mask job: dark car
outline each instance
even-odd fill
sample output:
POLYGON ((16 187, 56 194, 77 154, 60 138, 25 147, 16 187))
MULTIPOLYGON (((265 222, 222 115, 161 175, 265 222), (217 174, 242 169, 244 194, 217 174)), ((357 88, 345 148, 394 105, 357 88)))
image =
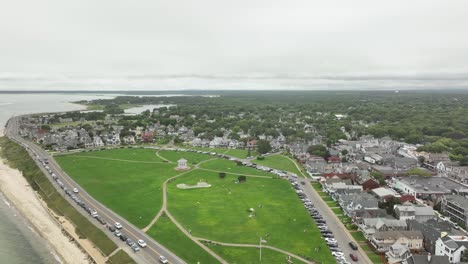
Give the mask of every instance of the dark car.
POLYGON ((122 234, 121 234, 120 238, 122 241, 126 241, 128 238, 126 235, 122 234))
POLYGON ((108 227, 109 231, 114 232, 115 232, 116 229, 112 226, 110 226, 108 227))
POLYGON ((322 224, 326 224, 326 221, 321 219, 317 219, 316 222, 322 224))
POLYGON ((349 242, 349 246, 354 250, 357 250, 358 248, 357 244, 353 242, 349 242))
POLYGON ((356 254, 352 253, 349 255, 352 260, 354 261, 358 261, 358 258, 356 254))
POLYGON ((331 234, 333 233, 329 230, 321 230, 319 231, 323 234, 331 234))

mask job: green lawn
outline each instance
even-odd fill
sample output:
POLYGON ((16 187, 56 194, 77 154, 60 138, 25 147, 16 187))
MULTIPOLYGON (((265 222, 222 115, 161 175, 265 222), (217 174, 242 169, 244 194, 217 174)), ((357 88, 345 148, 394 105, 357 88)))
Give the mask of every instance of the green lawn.
POLYGON ((164 246, 173 252, 178 256, 188 263, 220 263, 202 248, 195 243, 182 233, 174 224, 168 217, 163 215, 158 220, 147 232, 148 234, 164 246))
POLYGON ((333 208, 331 209, 335 214, 340 215, 338 214, 343 214, 342 210, 340 209, 342 208, 333 208))
POLYGON ((181 224, 195 236, 222 242, 257 244, 260 236, 264 237, 270 245, 325 263, 332 263, 333 259, 318 230, 288 182, 280 179, 248 178, 245 183, 235 183, 237 175, 229 175, 224 179, 220 179, 217 173, 195 170, 170 183, 168 187, 168 209, 181 224), (184 190, 176 187, 178 183, 194 184, 202 179, 213 185, 209 188, 184 190), (255 216, 249 217, 248 208, 254 208, 255 216), (320 247, 324 254, 315 254, 315 247, 320 247))
MULTIPOLYGON (((57 156, 56 160, 65 171, 82 187, 95 198, 120 215, 124 217, 135 225, 141 228, 146 226, 152 219, 160 209, 162 205, 162 183, 168 178, 180 173, 174 169, 175 164, 165 163, 148 163, 126 162, 83 157, 80 153, 75 155, 67 155, 57 156)), ((124 149, 119 151, 126 151, 138 153, 134 157, 135 161, 140 155, 144 161, 147 160, 148 151, 144 149, 124 149), (139 151, 146 154, 138 155, 139 151)), ((106 157, 106 153, 110 157, 115 157, 115 150, 94 152, 102 157, 106 157)), ((124 155, 124 153, 119 153, 119 155, 124 155)))
POLYGON ((298 171, 298 170, 293 162, 286 157, 281 155, 274 155, 270 156, 266 156, 264 160, 256 160, 256 159, 252 161, 254 163, 266 166, 275 169, 282 170, 294 173, 299 176, 302 174, 298 171))
POLYGON ((215 157, 210 155, 197 153, 193 152, 179 151, 160 150, 159 153, 160 156, 172 162, 176 162, 180 159, 182 158, 186 159, 188 164, 196 164, 206 160, 212 159, 217 157, 215 157))
MULTIPOLYGON (((247 157, 248 151, 243 149, 229 149, 225 154, 230 156, 242 159, 245 159, 247 157)), ((253 155, 253 152, 250 154, 253 155)))
POLYGON ((200 165, 200 168, 210 169, 212 170, 221 171, 229 173, 233 173, 254 175, 265 176, 273 177, 274 175, 268 172, 267 172, 244 166, 240 166, 238 165, 234 162, 229 160, 223 159, 218 159, 216 160, 208 161, 200 165))
POLYGON ((134 161, 160 162, 164 161, 156 155, 156 150, 151 149, 137 148, 117 148, 119 149, 101 150, 87 151, 74 154, 58 155, 61 156, 65 156, 72 155, 76 157, 97 157, 109 159, 129 160, 134 161))
POLYGON ((367 240, 361 232, 357 231, 355 232, 351 232, 351 234, 356 241, 361 242, 367 242, 367 240))
MULTIPOLYGON (((262 248, 262 262, 260 262, 260 249, 258 248, 232 247, 228 247, 216 245, 210 245, 210 248, 220 256, 231 264, 243 264, 247 263, 252 264, 262 263, 275 264, 282 264, 286 263, 286 255, 270 249, 266 248, 262 248)), ((291 258, 294 264, 303 263, 302 261, 292 258, 291 258)))
POLYGON ((322 192, 322 187, 320 183, 319 183, 313 182, 315 183, 311 183, 311 184, 316 191, 322 192))

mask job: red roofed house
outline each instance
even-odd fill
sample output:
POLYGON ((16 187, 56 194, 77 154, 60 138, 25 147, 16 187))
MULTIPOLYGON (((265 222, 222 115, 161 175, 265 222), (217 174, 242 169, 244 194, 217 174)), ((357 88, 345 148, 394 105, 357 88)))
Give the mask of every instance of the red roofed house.
POLYGON ((400 200, 401 203, 403 203, 407 201, 413 202, 414 200, 415 202, 415 197, 412 195, 401 195, 400 200))
POLYGON ((154 142, 153 133, 151 132, 143 132, 141 136, 141 139, 143 143, 147 143, 154 142))
POLYGON ((381 187, 380 186, 378 182, 372 179, 368 179, 361 184, 364 191, 371 190, 377 188, 381 187))
POLYGON ((255 140, 248 141, 247 144, 247 148, 254 149, 256 149, 257 145, 257 140, 253 139, 255 140))
POLYGON ((337 156, 330 156, 328 159, 328 163, 340 163, 341 161, 341 159, 337 156))
POLYGON ((348 179, 352 176, 348 173, 324 173, 323 172, 322 177, 327 178, 332 178, 336 176, 340 178, 341 179, 348 179))

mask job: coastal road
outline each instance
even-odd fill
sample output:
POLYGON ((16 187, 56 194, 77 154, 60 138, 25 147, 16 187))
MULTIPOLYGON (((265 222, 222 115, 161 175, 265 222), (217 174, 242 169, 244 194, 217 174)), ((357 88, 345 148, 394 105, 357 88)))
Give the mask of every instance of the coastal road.
POLYGON ((27 146, 28 151, 41 169, 46 175, 50 175, 44 167, 35 156, 39 156, 42 159, 48 159, 50 168, 64 184, 70 190, 76 187, 81 191, 75 195, 81 199, 87 206, 95 209, 98 213, 107 223, 112 225, 116 222, 121 223, 123 227, 120 231, 135 242, 142 238, 147 243, 147 247, 142 249, 136 253, 124 242, 117 237, 79 206, 66 194, 50 176, 46 177, 52 182, 52 184, 64 198, 92 223, 99 228, 122 249, 128 253, 136 262, 144 264, 149 263, 159 263, 158 259, 161 254, 168 259, 169 263, 178 264, 186 263, 185 262, 146 234, 140 229, 136 227, 97 201, 67 175, 47 152, 32 142, 26 140, 19 136, 20 117, 14 117, 10 119, 4 132, 10 139, 15 141, 23 146, 27 146))
POLYGON ((350 234, 345 227, 338 218, 333 212, 330 208, 313 188, 308 180, 303 180, 300 178, 292 178, 295 180, 300 181, 304 181, 306 185, 300 185, 302 190, 313 204, 325 221, 330 231, 332 231, 334 236, 337 241, 339 246, 345 255, 346 259, 352 263, 372 264, 372 262, 360 247, 359 250, 352 250, 348 243, 352 241, 359 245, 350 234), (357 262, 352 261, 350 258, 350 253, 354 253, 358 258, 357 262))

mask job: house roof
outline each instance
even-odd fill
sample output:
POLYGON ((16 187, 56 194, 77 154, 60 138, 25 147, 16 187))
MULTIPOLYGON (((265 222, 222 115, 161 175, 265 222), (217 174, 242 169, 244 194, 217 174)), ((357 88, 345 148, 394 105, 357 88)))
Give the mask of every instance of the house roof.
POLYGON ((374 234, 374 238, 377 239, 392 239, 397 240, 398 238, 405 237, 411 239, 422 239, 423 237, 422 233, 419 231, 397 231, 391 230, 393 231, 383 231, 377 232, 374 234))
POLYGON ((430 261, 428 261, 428 256, 426 255, 413 255, 407 260, 408 264, 450 264, 449 260, 447 256, 439 256, 433 255, 430 257, 430 261))
POLYGON ((396 197, 400 197, 400 195, 396 193, 396 192, 391 189, 383 187, 379 187, 372 190, 372 192, 378 196, 378 197, 383 198, 381 197, 391 196, 396 197))

